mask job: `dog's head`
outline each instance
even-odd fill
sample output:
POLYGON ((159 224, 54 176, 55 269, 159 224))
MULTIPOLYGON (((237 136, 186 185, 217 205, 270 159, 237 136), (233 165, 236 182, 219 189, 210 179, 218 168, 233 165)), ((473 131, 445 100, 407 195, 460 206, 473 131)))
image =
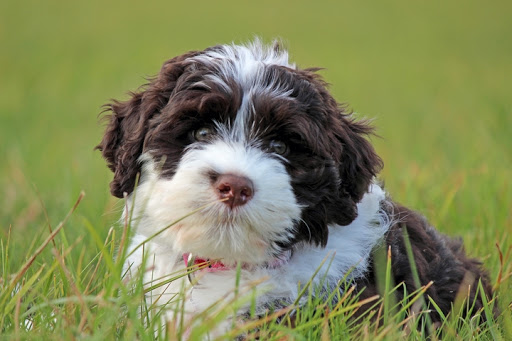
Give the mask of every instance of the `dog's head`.
POLYGON ((215 258, 226 258, 249 262, 264 262, 299 241, 325 246, 328 238, 328 225, 347 225, 357 217, 357 205, 381 166, 381 161, 365 137, 373 130, 367 123, 356 121, 340 107, 326 89, 326 84, 313 69, 300 69, 289 63, 287 53, 276 44, 268 48, 256 42, 247 46, 223 45, 185 54, 165 62, 157 77, 125 102, 114 101, 106 107, 111 113, 104 137, 98 146, 114 174, 110 190, 115 197, 132 196, 138 172, 142 178, 134 195, 144 199, 143 227, 156 230, 201 207, 199 211, 171 227, 162 241, 179 250, 215 258))

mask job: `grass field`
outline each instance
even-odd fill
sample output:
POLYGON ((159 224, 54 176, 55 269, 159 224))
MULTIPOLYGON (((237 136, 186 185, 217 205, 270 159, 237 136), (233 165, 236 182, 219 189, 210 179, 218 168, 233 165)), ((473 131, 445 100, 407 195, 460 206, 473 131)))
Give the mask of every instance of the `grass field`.
MULTIPOLYGON (((512 38, 511 3, 507 1, 413 2, 400 0, 382 1, 258 1, 139 2, 125 1, 4 1, 0 3, 0 289, 0 338, 27 339, 84 339, 149 339, 154 336, 135 315, 138 298, 124 293, 119 277, 119 265, 112 258, 114 247, 121 239, 122 229, 109 230, 119 216, 123 204, 112 199, 108 191, 111 175, 94 146, 99 142, 104 127, 97 121, 101 106, 111 98, 126 98, 126 92, 142 85, 145 77, 156 73, 164 60, 183 52, 220 43, 248 41, 257 35, 268 41, 277 37, 287 42, 293 60, 303 67, 320 66, 337 100, 348 103, 360 116, 373 118, 380 137, 372 140, 386 165, 381 176, 394 199, 424 213, 443 233, 462 236, 470 254, 482 258, 496 286, 502 317, 480 329, 469 325, 462 334, 447 333, 453 338, 512 339, 512 324, 510 318, 512 255, 512 38), (65 218, 83 189, 86 195, 54 238, 30 264, 37 249, 65 218), (22 322, 29 316, 34 322, 30 329, 22 322)), ((397 320, 379 328, 350 326, 347 318, 338 320, 337 327, 326 326, 322 317, 311 317, 311 323, 293 332, 280 326, 269 327, 274 338, 289 336, 296 339, 337 338, 395 339, 405 335, 397 320)))

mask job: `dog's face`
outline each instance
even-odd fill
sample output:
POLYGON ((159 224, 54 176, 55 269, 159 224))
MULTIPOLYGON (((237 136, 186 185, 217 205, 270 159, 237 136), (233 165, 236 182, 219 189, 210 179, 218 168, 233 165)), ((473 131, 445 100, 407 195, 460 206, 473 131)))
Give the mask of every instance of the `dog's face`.
POLYGON ((99 147, 114 174, 110 189, 114 196, 132 195, 138 172, 143 173, 135 196, 145 200, 142 227, 154 232, 200 207, 198 212, 174 225, 160 237, 160 241, 177 250, 207 257, 256 263, 267 261, 300 241, 324 246, 328 237, 328 226, 332 224, 347 225, 357 216, 356 204, 362 197, 381 165, 381 161, 365 137, 372 130, 366 123, 355 121, 341 109, 326 89, 325 84, 313 70, 302 70, 289 63, 287 53, 276 46, 268 49, 257 43, 249 46, 216 46, 200 52, 192 52, 165 62, 157 77, 142 90, 131 94, 131 99, 125 102, 114 101, 107 107, 113 114, 99 147))

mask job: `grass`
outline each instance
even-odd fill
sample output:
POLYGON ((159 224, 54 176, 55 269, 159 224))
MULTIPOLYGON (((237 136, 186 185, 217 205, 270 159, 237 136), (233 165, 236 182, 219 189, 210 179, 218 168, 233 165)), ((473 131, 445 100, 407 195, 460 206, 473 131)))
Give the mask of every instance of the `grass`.
MULTIPOLYGON (((144 299, 144 294, 148 291, 184 276, 189 273, 176 273, 152 283, 151 289, 144 281, 142 268, 129 281, 123 276, 123 265, 127 255, 125 241, 131 230, 129 222, 122 226, 121 237, 116 237, 116 229, 110 229, 106 239, 102 241, 94 227, 85 222, 99 252, 90 262, 85 263, 81 254, 78 261, 70 257, 70 252, 78 243, 67 247, 55 241, 84 197, 82 193, 69 213, 17 271, 2 279, 0 326, 4 336, 16 339, 69 339, 80 338, 103 339, 134 339, 151 340, 155 338, 200 340, 210 336, 216 325, 233 315, 241 304, 254 305, 255 286, 236 287, 236 293, 233 299, 221 298, 205 311, 188 320, 183 318, 183 298, 178 294, 167 308, 177 311, 175 320, 164 323, 159 319, 164 310, 154 302, 144 299), (36 265, 36 259, 50 246, 53 262, 36 265)), ((405 296, 399 303, 392 299, 396 293, 406 290, 401 284, 393 287, 390 270, 392 259, 388 250, 383 273, 384 295, 359 300, 350 284, 343 281, 330 293, 321 293, 310 282, 303 284, 296 301, 284 309, 268 312, 267 316, 255 316, 253 308, 249 318, 244 321, 234 320, 232 329, 211 338, 217 340, 232 339, 239 335, 245 335, 247 339, 281 340, 286 339, 300 340, 361 339, 425 339, 429 334, 431 338, 478 339, 508 339, 510 335, 510 313, 505 311, 502 317, 503 327, 493 317, 494 298, 485 304, 484 309, 471 318, 461 318, 465 311, 472 311, 471 303, 462 298, 454 306, 454 313, 444 317, 443 323, 434 329, 429 319, 423 295, 432 282, 405 296), (364 304, 372 304, 373 310, 363 314, 357 314, 364 304), (482 315, 488 320, 481 323, 482 315), (376 323, 382 317, 383 324, 376 323)), ((4 273, 9 273, 10 237, 1 246, 1 257, 4 273)), ((435 301, 430 301, 432 309, 438 309, 435 301)))
MULTIPOLYGON (((122 237, 122 226, 112 227, 123 206, 107 193, 111 175, 94 146, 103 134, 97 118, 101 105, 111 97, 121 98, 144 82, 143 77, 157 72, 163 60, 192 49, 201 49, 216 43, 247 41, 257 34, 267 40, 280 36, 288 42, 292 57, 300 66, 321 66, 335 97, 366 117, 374 117, 380 137, 372 140, 386 164, 381 176, 395 200, 421 211, 444 233, 463 237, 469 254, 482 258, 495 284, 502 317, 479 328, 474 321, 449 316, 443 329, 449 338, 512 339, 510 308, 512 297, 511 271, 512 195, 512 105, 510 100, 512 65, 510 2, 496 1, 490 6, 473 0, 462 3, 412 3, 401 0, 385 2, 253 2, 203 2, 192 5, 185 2, 156 1, 149 4, 118 2, 8 1, 0 3, 0 239, 1 338, 24 339, 134 339, 152 339, 146 321, 137 317, 142 290, 140 286, 130 293, 120 279, 121 263, 113 257, 122 237), (68 215, 83 190, 85 195, 72 214, 68 215), (30 331, 24 323, 27 316, 33 320, 30 331)), ((378 328, 366 320, 356 324, 349 317, 359 304, 348 296, 338 308, 311 299, 310 306, 322 309, 304 309, 298 316, 298 327, 293 330, 269 321, 259 328, 266 338, 326 339, 333 338, 388 339, 421 337, 415 329, 402 326, 400 311, 386 295, 374 302, 382 305, 388 323, 378 328)), ((179 327, 167 326, 168 332, 178 335, 179 327)), ((387 282, 387 293, 395 286, 387 282)))

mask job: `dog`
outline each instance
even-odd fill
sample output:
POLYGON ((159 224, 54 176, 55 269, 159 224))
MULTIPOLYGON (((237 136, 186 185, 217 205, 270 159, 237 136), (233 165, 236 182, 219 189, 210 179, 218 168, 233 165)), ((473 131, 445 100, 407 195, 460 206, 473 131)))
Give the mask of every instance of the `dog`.
MULTIPOLYGON (((277 308, 293 304, 299 296, 300 285, 312 280, 311 286, 328 293, 343 279, 353 284, 361 299, 379 294, 375 250, 389 250, 394 283, 403 285, 408 294, 425 285, 425 294, 438 305, 429 312, 433 322, 441 322, 441 316, 449 313, 457 294, 462 291, 474 307, 469 313, 478 314, 484 303, 478 289, 479 282, 487 299, 493 297, 489 277, 479 261, 466 256, 461 242, 442 235, 419 214, 394 202, 375 178, 384 165, 368 139, 374 130, 368 121, 358 120, 332 97, 316 68, 302 69, 289 61, 288 52, 278 43, 268 46, 257 40, 246 45, 220 45, 186 53, 165 62, 158 75, 124 101, 112 100, 106 107, 108 123, 103 139, 98 146, 114 175, 110 188, 115 197, 127 199, 122 221, 131 216, 134 232, 125 266, 126 273, 145 267, 145 281, 151 285, 181 271, 190 273, 149 291, 148 297, 160 307, 172 305, 178 292, 184 292, 182 303, 188 318, 235 294, 235 281, 241 287, 249 283, 265 287, 256 297, 256 312, 262 314, 270 307, 277 308), (408 244, 416 265, 412 268, 408 244)), ((163 309, 166 320, 176 319, 176 309, 163 309)), ((248 315, 247 304, 239 307, 238 316, 248 315)))

